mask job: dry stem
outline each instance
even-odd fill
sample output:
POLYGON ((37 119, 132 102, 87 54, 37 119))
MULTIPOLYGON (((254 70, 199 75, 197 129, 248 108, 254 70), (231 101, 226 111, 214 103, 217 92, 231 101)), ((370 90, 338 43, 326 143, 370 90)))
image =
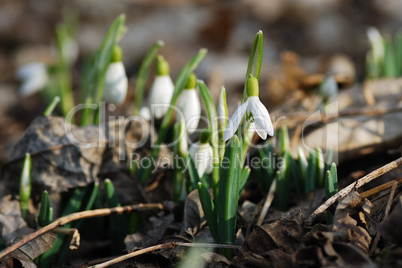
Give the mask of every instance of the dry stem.
POLYGON ((324 203, 315 210, 305 223, 308 225, 312 225, 313 222, 317 215, 323 212, 330 206, 338 200, 345 196, 354 189, 357 189, 371 181, 384 174, 402 165, 402 157, 397 159, 372 172, 346 187, 330 198, 324 203))
POLYGON ((110 266, 128 259, 150 252, 157 250, 163 249, 174 248, 178 246, 191 247, 196 247, 219 248, 223 248, 240 249, 240 246, 220 244, 198 243, 193 243, 173 242, 170 242, 166 243, 153 246, 143 249, 132 252, 99 264, 88 267, 91 268, 102 268, 110 266))
POLYGON ((117 214, 128 213, 134 211, 142 211, 159 209, 163 211, 164 207, 160 202, 155 204, 140 204, 128 206, 120 207, 99 209, 79 212, 75 213, 62 217, 58 219, 46 226, 28 235, 9 247, 0 252, 0 260, 3 260, 9 254, 20 248, 22 246, 36 238, 56 228, 64 225, 68 223, 76 220, 94 217, 105 216, 113 214, 117 214))

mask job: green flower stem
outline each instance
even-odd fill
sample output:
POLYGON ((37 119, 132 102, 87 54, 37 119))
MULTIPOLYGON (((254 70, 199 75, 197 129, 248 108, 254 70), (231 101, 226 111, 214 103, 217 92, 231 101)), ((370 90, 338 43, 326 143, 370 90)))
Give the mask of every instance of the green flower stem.
POLYGON ((218 118, 214 102, 210 93, 207 87, 203 81, 199 80, 197 84, 201 93, 202 99, 203 99, 207 114, 211 127, 210 126, 211 135, 210 139, 213 152, 213 162, 212 183, 212 187, 214 191, 214 196, 216 197, 218 192, 219 174, 219 154, 218 147, 219 149, 218 132, 218 125, 217 118, 218 118))
POLYGON ((56 40, 57 44, 59 61, 58 64, 58 70, 60 86, 60 91, 62 111, 64 117, 66 117, 69 111, 73 108, 74 104, 74 100, 71 83, 71 75, 69 66, 65 57, 64 46, 69 37, 67 28, 63 25, 57 26, 56 35, 56 40))
MULTIPOLYGON (((160 129, 158 133, 158 137, 153 149, 151 157, 155 159, 158 157, 160 146, 166 135, 174 112, 174 108, 173 107, 176 103, 179 96, 183 89, 189 75, 193 72, 204 57, 208 51, 205 49, 201 49, 186 65, 182 70, 175 82, 175 87, 171 101, 170 106, 166 114, 163 119, 160 129)), ((143 183, 148 180, 154 167, 152 163, 149 168, 143 170, 140 181, 143 183)))
MULTIPOLYGON (((237 211, 239 195, 239 189, 241 173, 241 146, 238 138, 235 134, 230 140, 231 144, 227 149, 224 156, 229 160, 229 167, 221 166, 221 171, 219 185, 219 191, 216 202, 217 210, 218 241, 218 243, 227 244, 233 244, 235 236, 237 211)), ((230 259, 232 254, 231 250, 223 250, 223 254, 230 259)))
POLYGON ((41 227, 48 225, 50 222, 50 204, 48 192, 45 190, 42 195, 41 200, 40 208, 38 218, 38 222, 41 227))
MULTIPOLYGON (((123 34, 125 29, 124 25, 125 21, 125 15, 121 13, 114 21, 108 31, 95 57, 93 68, 93 72, 89 80, 93 81, 88 90, 84 103, 87 104, 99 103, 102 99, 103 95, 103 88, 105 76, 108 67, 110 63, 115 45, 119 37, 123 34)), ((86 108, 82 110, 81 125, 86 125, 94 123, 94 118, 93 109, 86 108)))
POLYGON ((139 115, 140 110, 142 106, 143 97, 145 89, 146 81, 147 80, 152 63, 157 56, 160 49, 160 48, 164 46, 164 42, 161 40, 157 40, 151 47, 142 62, 139 71, 137 79, 136 84, 134 111, 133 110, 134 115, 139 115))
MULTIPOLYGON (((329 171, 328 169, 326 173, 325 186, 326 200, 327 200, 331 197, 338 192, 338 182, 336 165, 337 164, 333 163, 332 164, 329 171)), ((332 224, 333 220, 333 214, 329 211, 327 209, 327 224, 332 224)))
POLYGON ((19 189, 20 201, 21 217, 25 220, 27 215, 29 203, 29 201, 31 194, 31 158, 30 154, 27 153, 25 157, 23 166, 20 179, 20 185, 19 189))
POLYGON ((44 113, 44 116, 50 116, 59 102, 60 102, 60 97, 58 96, 56 96, 46 109, 44 113))

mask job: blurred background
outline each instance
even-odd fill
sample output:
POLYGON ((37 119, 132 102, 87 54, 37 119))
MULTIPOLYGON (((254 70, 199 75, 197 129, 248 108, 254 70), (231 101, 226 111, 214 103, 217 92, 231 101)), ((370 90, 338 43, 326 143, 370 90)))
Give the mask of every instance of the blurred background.
POLYGON ((208 54, 195 73, 199 78, 205 80, 216 100, 222 84, 228 89, 229 115, 233 113, 235 107, 241 96, 250 49, 256 32, 261 29, 264 34, 264 56, 260 81, 261 98, 270 110, 280 106, 287 97, 287 92, 300 85, 289 83, 283 67, 286 60, 295 63, 303 72, 329 74, 335 69, 348 74, 349 84, 353 81, 363 82, 365 75, 365 59, 369 46, 366 31, 369 26, 376 26, 384 36, 393 35, 402 24, 402 2, 397 0, 351 1, 321 0, 249 0, 221 1, 203 0, 195 1, 173 0, 67 0, 61 1, 39 0, 1 0, 0 8, 0 162, 7 161, 12 146, 22 135, 27 126, 35 116, 42 114, 47 104, 42 102, 38 94, 24 98, 18 95, 20 81, 15 78, 15 70, 23 64, 34 61, 41 61, 51 66, 55 60, 55 28, 64 21, 72 23, 79 49, 78 61, 73 66, 73 87, 77 91, 80 85, 79 79, 83 61, 94 54, 114 19, 121 13, 126 13, 127 31, 120 43, 123 51, 123 59, 130 82, 130 92, 124 105, 132 108, 135 80, 141 60, 151 45, 159 38, 166 43, 160 53, 170 62, 173 81, 188 60, 202 47, 208 48, 208 54))

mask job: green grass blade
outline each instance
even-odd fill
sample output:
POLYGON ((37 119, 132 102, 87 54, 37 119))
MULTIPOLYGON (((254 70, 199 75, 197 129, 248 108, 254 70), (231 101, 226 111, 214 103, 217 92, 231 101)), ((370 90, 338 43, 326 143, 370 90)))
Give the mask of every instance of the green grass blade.
POLYGON ((244 166, 241 171, 240 179, 239 184, 239 197, 243 189, 249 177, 251 170, 248 166, 244 166))
MULTIPOLYGON (((110 215, 110 231, 112 240, 113 248, 113 252, 120 255, 125 248, 124 239, 127 233, 127 223, 125 215, 110 215)), ((105 179, 104 184, 105 184, 106 202, 109 208, 116 207, 120 207, 121 205, 118 199, 117 194, 113 185, 110 179, 105 179)))
POLYGON ((134 115, 139 115, 140 110, 142 106, 143 97, 145 89, 146 81, 148 77, 149 73, 151 67, 153 62, 157 56, 160 49, 164 46, 164 42, 161 40, 157 40, 151 47, 144 58, 140 66, 140 67, 136 83, 134 111, 133 110, 134 115))
POLYGON ((240 142, 236 135, 230 139, 231 144, 227 149, 224 158, 229 159, 229 166, 223 165, 221 166, 221 170, 219 186, 219 192, 217 200, 217 219, 219 243, 230 244, 234 242, 236 223, 237 209, 239 193, 239 184, 241 172, 241 147, 240 142))
POLYGON ((198 186, 198 191, 201 204, 204 212, 205 218, 206 219, 212 235, 214 239, 216 242, 218 241, 217 224, 216 210, 215 209, 214 203, 210 194, 207 188, 200 182, 196 185, 198 186))
POLYGON ((395 77, 398 75, 398 71, 396 59, 396 55, 392 41, 390 38, 384 38, 384 48, 385 50, 384 54, 383 71, 382 73, 384 77, 395 77))
POLYGON ((279 156, 284 156, 286 152, 288 152, 289 151, 290 143, 288 131, 288 130, 285 124, 281 128, 281 130, 279 138, 279 156))
POLYGON ((187 156, 187 166, 189 174, 190 180, 192 187, 193 188, 189 190, 193 190, 198 189, 198 184, 200 181, 199 175, 194 162, 189 153, 187 156))
MULTIPOLYGON (((327 201, 330 197, 331 197, 338 192, 338 182, 336 164, 332 163, 330 170, 327 170, 326 174, 325 187, 325 191, 327 201)), ((329 211, 327 211, 327 224, 332 224, 333 220, 333 214, 329 211)))
MULTIPOLYGON (((52 246, 52 248, 41 255, 39 267, 44 268, 52 267, 57 263, 61 263, 65 260, 63 258, 66 254, 69 249, 65 245, 63 248, 63 243, 70 243, 69 238, 64 235, 58 234, 52 246)), ((80 208, 87 189, 86 187, 79 187, 74 189, 72 194, 61 216, 65 216, 72 213, 79 211, 80 208)), ((65 228, 70 228, 72 224, 68 223, 68 224, 64 225, 65 228)))
POLYGON ((53 112, 55 108, 60 101, 60 97, 59 96, 55 96, 53 100, 46 109, 44 113, 44 116, 50 116, 53 112))
POLYGON ((199 80, 197 83, 205 106, 208 118, 210 125, 211 134, 210 141, 212 147, 213 153, 213 164, 212 183, 212 187, 214 191, 215 198, 218 192, 219 174, 219 144, 217 114, 214 102, 210 93, 204 82, 199 80))
POLYGON ((71 76, 70 67, 65 57, 66 53, 64 51, 65 47, 64 47, 69 37, 68 31, 65 25, 59 25, 56 30, 56 40, 58 51, 58 55, 59 59, 58 66, 59 84, 61 100, 61 104, 63 116, 66 117, 68 113, 74 106, 74 99, 72 89, 71 80, 71 76))
MULTIPOLYGON (((180 94, 181 93, 188 78, 191 73, 196 69, 198 65, 206 55, 207 51, 206 49, 200 49, 198 53, 188 62, 182 70, 175 82, 175 87, 169 108, 163 119, 160 130, 158 133, 158 137, 156 142, 152 151, 152 158, 155 159, 158 157, 160 146, 166 136, 174 111, 174 107, 180 94)), ((151 164, 149 168, 141 171, 141 175, 140 180, 142 183, 146 182, 149 178, 155 165, 151 164)), ((152 163, 155 161, 150 161, 152 163)))
POLYGON ((305 189, 305 193, 307 193, 315 189, 316 185, 316 167, 315 162, 316 162, 315 158, 316 158, 314 150, 311 150, 310 155, 308 159, 308 164, 306 172, 306 178, 305 189))
POLYGON ((50 222, 50 204, 48 192, 45 190, 42 195, 41 200, 41 202, 38 217, 38 222, 41 227, 48 225, 50 222))
POLYGON ((324 179, 326 164, 321 148, 317 148, 316 151, 316 155, 315 153, 316 159, 315 159, 316 161, 315 163, 316 167, 316 186, 319 187, 323 187, 324 185, 324 179))
POLYGON ((31 194, 31 189, 32 185, 31 184, 31 158, 30 154, 27 153, 25 157, 21 174, 20 179, 19 193, 20 199, 20 203, 21 215, 24 220, 25 220, 28 212, 29 201, 31 194))

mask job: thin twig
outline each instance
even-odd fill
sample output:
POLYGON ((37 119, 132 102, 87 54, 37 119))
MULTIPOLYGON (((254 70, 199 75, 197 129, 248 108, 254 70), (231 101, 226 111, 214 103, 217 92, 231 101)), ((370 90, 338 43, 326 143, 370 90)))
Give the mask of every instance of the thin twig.
POLYGON ((126 260, 143 254, 157 250, 164 249, 174 248, 178 246, 191 247, 195 247, 218 248, 223 248, 238 249, 242 248, 240 246, 220 244, 198 243, 193 243, 173 242, 170 242, 166 243, 153 246, 126 254, 102 263, 88 267, 89 268, 102 268, 107 267, 126 260))
POLYGON ((402 178, 399 178, 394 181, 391 181, 378 186, 374 188, 368 190, 364 192, 360 193, 360 195, 362 198, 366 198, 372 196, 388 189, 392 187, 395 181, 396 183, 397 181, 397 185, 402 184, 402 178))
POLYGON ((105 216, 113 214, 117 214, 128 213, 133 211, 164 210, 164 206, 160 203, 156 203, 154 204, 140 204, 128 206, 120 207, 99 209, 79 212, 73 213, 63 217, 59 218, 53 222, 46 226, 28 235, 9 247, 0 252, 0 260, 2 260, 9 254, 20 248, 22 246, 36 238, 56 228, 64 225, 68 223, 76 220, 94 217, 105 216))
POLYGON ((273 201, 276 188, 276 179, 274 179, 271 185, 262 210, 257 221, 256 225, 259 226, 261 225, 267 213, 272 202, 273 201))
POLYGON ((402 157, 397 159, 372 172, 358 180, 346 187, 330 198, 324 203, 315 210, 310 217, 306 220, 305 225, 312 225, 313 222, 317 215, 323 212, 330 206, 338 200, 342 198, 352 191, 353 189, 357 189, 371 181, 388 172, 391 170, 396 168, 402 165, 402 157))
MULTIPOLYGON (((383 220, 384 221, 386 220, 389 214, 391 207, 395 194, 397 187, 398 184, 396 180, 395 180, 392 185, 391 191, 388 199, 383 220)), ((369 253, 370 257, 374 252, 376 248, 381 235, 379 231, 377 229, 377 232, 370 249, 369 253)))

